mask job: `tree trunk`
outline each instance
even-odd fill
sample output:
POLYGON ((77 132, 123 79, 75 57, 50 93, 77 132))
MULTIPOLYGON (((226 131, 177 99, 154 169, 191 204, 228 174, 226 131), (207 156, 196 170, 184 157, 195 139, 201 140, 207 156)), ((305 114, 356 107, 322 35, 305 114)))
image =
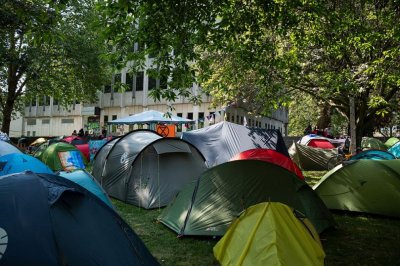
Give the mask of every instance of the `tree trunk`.
POLYGON ((320 107, 320 115, 317 122, 317 127, 322 130, 328 127, 331 121, 331 107, 329 103, 325 102, 320 107))
POLYGON ((3 109, 2 113, 3 119, 2 124, 1 131, 8 134, 9 135, 11 120, 12 116, 13 106, 14 103, 9 103, 8 100, 4 108, 3 109))

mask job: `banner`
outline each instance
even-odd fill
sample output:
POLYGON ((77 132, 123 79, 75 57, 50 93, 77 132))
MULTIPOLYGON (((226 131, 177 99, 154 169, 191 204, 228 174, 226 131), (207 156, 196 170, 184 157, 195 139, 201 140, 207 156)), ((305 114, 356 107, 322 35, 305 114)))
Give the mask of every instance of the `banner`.
POLYGON ((89 149, 90 161, 93 161, 95 155, 98 151, 107 141, 108 140, 105 139, 101 140, 90 140, 89 143, 89 149))

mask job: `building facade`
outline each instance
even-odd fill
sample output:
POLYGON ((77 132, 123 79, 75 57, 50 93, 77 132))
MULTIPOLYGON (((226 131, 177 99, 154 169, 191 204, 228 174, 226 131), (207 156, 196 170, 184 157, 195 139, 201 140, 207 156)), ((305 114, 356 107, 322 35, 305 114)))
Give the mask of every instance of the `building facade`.
MULTIPOLYGON (((10 133, 12 137, 29 136, 43 136, 50 137, 64 135, 70 135, 75 130, 83 129, 94 135, 100 134, 103 129, 107 129, 108 134, 121 135, 140 127, 140 125, 130 126, 116 126, 108 127, 107 122, 149 110, 155 110, 163 112, 171 111, 175 115, 196 121, 194 125, 185 125, 176 127, 178 132, 201 128, 224 120, 243 125, 271 129, 279 129, 283 135, 287 135, 288 111, 284 108, 278 110, 268 117, 249 115, 244 109, 232 106, 217 108, 211 108, 211 97, 201 93, 202 105, 195 105, 185 98, 180 96, 175 102, 169 102, 165 100, 155 101, 149 96, 151 90, 160 86, 166 86, 164 81, 151 78, 144 72, 139 72, 135 75, 129 74, 125 68, 121 73, 115 74, 110 84, 104 87, 102 92, 98 92, 98 99, 93 99, 91 104, 76 103, 66 108, 59 105, 55 98, 46 96, 31 103, 25 107, 25 112, 19 119, 12 121, 10 133), (115 89, 123 87, 123 91, 115 89)), ((191 89, 194 95, 200 95, 200 88, 194 83, 191 89)))

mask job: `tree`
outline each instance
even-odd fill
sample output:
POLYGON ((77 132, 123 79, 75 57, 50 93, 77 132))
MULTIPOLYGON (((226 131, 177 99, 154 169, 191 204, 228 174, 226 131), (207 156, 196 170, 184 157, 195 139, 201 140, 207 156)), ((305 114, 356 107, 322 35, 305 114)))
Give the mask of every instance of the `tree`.
POLYGON ((134 67, 142 67, 146 54, 151 54, 155 57, 152 72, 172 76, 169 90, 153 90, 153 96, 175 99, 175 88, 186 88, 195 81, 220 104, 247 102, 248 108, 258 112, 266 113, 289 102, 294 91, 301 91, 310 95, 319 103, 349 118, 349 97, 354 96, 356 104, 357 135, 359 140, 362 135, 370 134, 383 117, 387 118, 399 104, 400 73, 399 2, 394 0, 376 1, 369 0, 363 1, 249 1, 223 0, 218 2, 205 0, 183 1, 119 1, 103 0, 99 6, 107 18, 105 28, 110 41, 117 48, 112 55, 124 62, 132 60, 137 63, 134 67), (143 50, 135 53, 121 48, 136 41, 145 45, 143 50))
POLYGON ((25 98, 35 99, 41 95, 54 96, 59 103, 65 106, 75 101, 90 101, 96 98, 96 92, 110 75, 107 68, 109 64, 102 55, 106 53, 106 43, 96 31, 93 23, 97 23, 99 18, 94 9, 93 4, 87 1, 52 1, 40 0, 36 1, 18 0, 0 0, 0 105, 3 121, 1 130, 8 133, 13 112, 18 104, 25 98))

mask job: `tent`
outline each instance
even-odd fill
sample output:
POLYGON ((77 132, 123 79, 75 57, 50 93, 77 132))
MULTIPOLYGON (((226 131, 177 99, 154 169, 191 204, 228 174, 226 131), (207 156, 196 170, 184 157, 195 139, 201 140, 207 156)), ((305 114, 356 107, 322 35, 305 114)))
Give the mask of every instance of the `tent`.
POLYGON ((37 139, 30 144, 30 146, 37 146, 47 141, 45 138, 41 137, 37 139))
POLYGON ((263 149, 259 148, 257 149, 253 149, 242 152, 237 155, 231 159, 231 161, 236 160, 238 160, 255 159, 273 163, 278 165, 296 174, 300 179, 304 180, 304 177, 301 171, 295 163, 289 158, 274 150, 268 149, 263 149))
POLYGON ((39 160, 30 155, 19 153, 10 154, 4 155, 0 157, 0 176, 26 171, 28 170, 37 173, 45 173, 52 174, 53 172, 49 167, 39 160))
POLYGON ((41 157, 43 153, 47 148, 50 144, 49 140, 46 141, 38 145, 37 148, 31 150, 33 154, 34 157, 40 159, 41 159, 41 157))
POLYGON ((194 181, 205 169, 204 159, 200 152, 192 145, 180 139, 163 138, 152 131, 146 130, 136 130, 125 135, 115 142, 109 151, 101 171, 94 169, 93 174, 98 181, 109 195, 123 201, 146 209, 160 207, 167 205, 184 186, 194 181))
POLYGON ((388 149, 388 153, 389 152, 395 156, 396 158, 400 158, 400 142, 398 142, 388 149))
POLYGON ((332 149, 336 147, 331 143, 331 139, 314 134, 310 134, 305 136, 304 136, 300 139, 298 143, 304 145, 316 148, 328 149, 332 149))
POLYGON ((105 139, 101 139, 103 140, 90 140, 88 144, 89 144, 89 157, 90 161, 93 161, 94 158, 97 153, 101 148, 103 145, 107 143, 107 140, 105 139))
POLYGON ((328 149, 316 148, 299 144, 294 142, 293 145, 289 148, 289 152, 293 162, 297 164, 303 171, 323 171, 327 170, 329 160, 334 157, 338 156, 338 148, 332 149, 328 149))
POLYGON ((104 168, 105 162, 110 151, 114 145, 119 139, 119 137, 107 141, 106 143, 102 145, 95 155, 93 159, 92 166, 92 175, 95 177, 100 177, 102 174, 104 168))
POLYGON ((387 148, 389 148, 396 144, 396 143, 400 141, 399 139, 395 137, 392 137, 390 138, 384 143, 387 148))
POLYGON ((182 139, 187 141, 199 149, 201 153, 205 156, 207 164, 210 167, 227 162, 232 158, 239 153, 250 149, 259 148, 273 149, 281 153, 286 156, 289 156, 288 152, 281 134, 279 130, 270 130, 258 128, 250 128, 240 125, 224 121, 214 125, 200 129, 182 133, 182 139))
POLYGON ((82 144, 73 144, 82 154, 89 163, 90 160, 89 143, 86 143, 82 144))
POLYGON ((150 110, 149 111, 145 111, 141 113, 135 114, 128 117, 113 120, 108 122, 108 124, 115 125, 122 125, 145 124, 156 124, 160 123, 165 124, 179 124, 194 123, 194 121, 189 119, 187 119, 173 115, 167 116, 167 114, 158 111, 150 110))
POLYGON ((92 193, 100 199, 105 203, 112 208, 114 208, 111 202, 111 201, 105 192, 91 174, 84 170, 76 170, 72 172, 61 171, 57 174, 78 184, 86 189, 92 193))
POLYGON ((35 174, 31 172, 26 172, 17 174, 0 177, 0 201, 3 205, 0 209, 0 252, 0 265, 39 265, 43 266, 50 265, 158 265, 157 262, 128 224, 121 219, 116 212, 109 208, 104 203, 82 187, 64 178, 55 175, 43 174, 35 174))
POLYGON ((400 162, 397 160, 357 160, 343 166, 338 166, 326 174, 314 187, 314 189, 325 203, 328 208, 333 209, 361 212, 391 216, 400 217, 400 162))
POLYGON ((291 208, 284 204, 275 202, 264 202, 248 208, 244 212, 240 217, 233 222, 226 233, 214 248, 214 255, 221 265, 258 265, 262 266, 267 265, 319 265, 323 266, 325 254, 321 245, 318 234, 315 229, 309 221, 291 208))
POLYGON ((396 159, 396 157, 392 154, 389 152, 381 150, 365 150, 351 157, 350 160, 368 159, 377 160, 389 160, 396 159))
POLYGON ((82 169, 85 168, 85 165, 87 162, 85 158, 79 150, 74 146, 70 144, 62 142, 58 142, 50 145, 41 153, 40 160, 50 167, 53 171, 82 169))
POLYGON ((387 146, 381 141, 379 139, 367 137, 363 137, 361 141, 361 149, 364 150, 372 149, 377 150, 387 150, 387 146))
POLYGON ((255 204, 267 201, 281 202, 292 207, 305 214, 319 232, 335 224, 329 211, 313 190, 293 173, 275 164, 257 160, 239 160, 225 163, 209 169, 198 178, 197 182, 187 186, 180 192, 176 198, 161 214, 158 220, 165 225, 180 235, 197 235, 220 236, 224 234, 233 220, 245 209, 255 204))
POLYGON ((62 142, 63 141, 70 144, 74 145, 78 145, 88 143, 86 142, 88 141, 83 138, 79 136, 75 136, 73 135, 71 136, 67 136, 63 138, 62 137, 62 142))
POLYGON ((18 153, 23 153, 18 148, 11 144, 5 141, 1 141, 0 139, 0 156, 2 156, 7 154, 18 153))

